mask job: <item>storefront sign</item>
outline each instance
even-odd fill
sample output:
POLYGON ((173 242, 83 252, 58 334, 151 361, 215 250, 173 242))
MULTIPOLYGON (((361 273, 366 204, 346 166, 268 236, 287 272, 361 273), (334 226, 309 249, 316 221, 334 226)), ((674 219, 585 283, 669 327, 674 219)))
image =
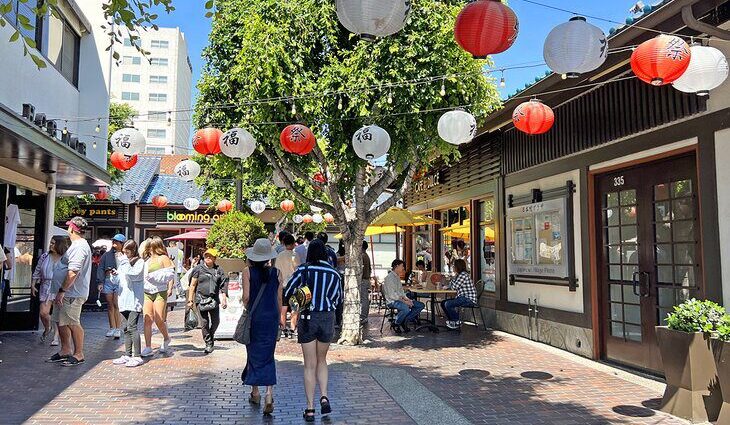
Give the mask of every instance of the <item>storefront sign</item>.
POLYGON ((237 324, 243 310, 242 295, 242 287, 240 273, 229 273, 227 308, 223 309, 219 307, 220 315, 220 323, 216 333, 216 339, 228 339, 233 337, 237 324))
POLYGON ((441 184, 442 176, 442 172, 438 171, 433 174, 424 176, 418 180, 413 182, 413 192, 418 193, 432 188, 441 184))
POLYGON ((508 274, 561 278, 568 277, 568 266, 569 262, 566 257, 567 251, 565 244, 568 239, 565 234, 567 230, 566 215, 566 198, 561 198, 510 208, 507 212, 508 231, 507 235, 508 253, 508 274))
POLYGON ((96 206, 81 206, 71 211, 71 216, 79 216, 85 218, 103 218, 107 219, 122 218, 123 215, 122 210, 123 207, 115 206, 100 207, 96 206))
POLYGON ((189 212, 167 211, 166 214, 166 222, 175 222, 196 223, 207 224, 212 223, 218 220, 221 216, 219 213, 211 214, 195 212, 189 212))

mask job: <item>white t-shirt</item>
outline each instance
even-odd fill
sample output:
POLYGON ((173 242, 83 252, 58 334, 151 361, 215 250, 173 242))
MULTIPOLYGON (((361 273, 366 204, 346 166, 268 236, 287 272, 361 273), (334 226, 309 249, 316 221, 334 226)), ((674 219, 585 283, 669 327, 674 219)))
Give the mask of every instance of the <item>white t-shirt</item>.
POLYGON ((275 261, 275 268, 279 270, 284 282, 288 282, 289 277, 293 274, 297 266, 295 258, 295 253, 291 250, 286 249, 278 254, 275 261))
POLYGON ((65 255, 68 260, 68 270, 77 272, 77 275, 71 287, 66 292, 66 297, 80 298, 87 299, 89 295, 89 288, 91 280, 92 258, 92 253, 88 242, 84 239, 78 239, 72 242, 65 255))
POLYGON ((12 267, 11 269, 7 271, 5 278, 12 282, 13 280, 15 269, 15 265, 16 249, 14 249, 16 244, 17 230, 18 225, 21 224, 21 220, 18 207, 16 204, 9 204, 6 209, 5 224, 4 246, 9 248, 12 267))

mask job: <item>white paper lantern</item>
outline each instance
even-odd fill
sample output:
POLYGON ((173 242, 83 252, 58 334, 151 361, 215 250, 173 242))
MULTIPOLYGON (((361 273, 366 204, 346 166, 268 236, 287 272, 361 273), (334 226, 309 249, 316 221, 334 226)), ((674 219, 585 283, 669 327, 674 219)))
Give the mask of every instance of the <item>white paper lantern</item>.
POLYGON ((438 122, 438 134, 442 139, 451 144, 458 145, 469 142, 475 137, 477 128, 476 121, 473 115, 463 110, 455 110, 444 113, 440 118, 438 122))
POLYGON ((352 143, 354 150, 358 157, 366 160, 370 160, 381 157, 387 153, 391 144, 391 140, 389 135, 386 130, 376 125, 369 125, 361 128, 355 133, 352 139, 352 143))
POLYGON ((338 19, 345 28, 367 40, 373 40, 377 37, 385 37, 396 33, 404 27, 411 7, 411 0, 336 0, 336 6, 338 19))
POLYGON ((190 160, 183 160, 176 165, 174 169, 174 173, 182 180, 188 182, 192 181, 200 175, 201 170, 200 166, 197 162, 190 160))
POLYGON ((220 149, 223 154, 231 158, 237 158, 244 159, 249 157, 256 150, 256 142, 252 134, 246 130, 241 128, 233 128, 224 133, 220 140, 220 149))
POLYGON ((293 216, 292 221, 296 224, 298 224, 302 223, 303 219, 303 216, 299 214, 297 214, 293 216))
POLYGON ((265 211, 266 207, 265 203, 261 201, 253 201, 250 206, 252 211, 256 214, 260 214, 265 211))
POLYGON ((134 192, 128 189, 123 189, 125 190, 122 190, 118 198, 120 202, 126 205, 132 204, 132 203, 136 202, 136 198, 134 192))
POLYGON ((559 25, 552 29, 545 40, 543 53, 546 63, 551 70, 558 74, 564 74, 570 78, 578 77, 580 74, 589 72, 598 68, 605 62, 608 52, 608 44, 606 36, 600 28, 586 22, 585 17, 573 17, 567 22, 559 25))
POLYGON ((673 83, 674 88, 682 92, 689 93, 694 93, 700 96, 705 96, 709 94, 709 91, 719 86, 727 79, 729 71, 728 62, 726 58, 722 52, 714 47, 696 45, 691 46, 691 54, 689 66, 685 72, 676 80, 673 83))
POLYGON ((200 201, 198 199, 190 197, 183 200, 183 206, 188 210, 193 211, 198 209, 200 205, 200 201))
POLYGON ((114 151, 119 152, 125 155, 130 156, 136 155, 141 153, 145 150, 146 144, 145 139, 141 132, 140 132, 134 128, 122 128, 113 133, 110 139, 110 142, 114 151))
POLYGON ((322 214, 316 213, 312 215, 312 221, 317 224, 322 223, 324 220, 323 216, 321 215, 322 214))

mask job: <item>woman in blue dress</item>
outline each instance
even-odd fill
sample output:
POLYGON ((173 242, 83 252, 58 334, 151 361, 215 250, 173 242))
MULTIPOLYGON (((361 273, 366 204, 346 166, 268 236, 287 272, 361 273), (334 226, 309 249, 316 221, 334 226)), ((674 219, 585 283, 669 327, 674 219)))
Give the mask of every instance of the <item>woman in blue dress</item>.
POLYGON ((247 353, 247 359, 246 366, 242 374, 243 384, 252 386, 249 402, 259 406, 261 402, 260 386, 266 386, 263 414, 268 415, 273 412, 273 387, 276 383, 276 371, 274 355, 280 324, 280 316, 279 309, 282 304, 283 284, 281 276, 276 268, 270 266, 270 260, 278 256, 267 238, 257 239, 253 247, 248 249, 246 253, 249 266, 243 273, 243 301, 251 315, 251 324, 250 343, 246 345, 247 353), (260 293, 260 298, 257 305, 254 305, 260 293))

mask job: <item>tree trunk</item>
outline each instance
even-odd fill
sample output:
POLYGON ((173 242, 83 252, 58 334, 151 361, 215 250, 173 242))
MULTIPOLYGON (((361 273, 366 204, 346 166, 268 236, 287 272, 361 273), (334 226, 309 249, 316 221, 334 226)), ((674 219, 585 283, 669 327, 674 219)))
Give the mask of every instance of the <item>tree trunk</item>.
POLYGON ((337 343, 347 345, 359 345, 362 341, 362 329, 360 323, 360 313, 361 309, 360 288, 362 277, 363 262, 362 261, 362 243, 364 230, 344 240, 346 251, 346 263, 344 283, 344 305, 341 336, 337 343))

